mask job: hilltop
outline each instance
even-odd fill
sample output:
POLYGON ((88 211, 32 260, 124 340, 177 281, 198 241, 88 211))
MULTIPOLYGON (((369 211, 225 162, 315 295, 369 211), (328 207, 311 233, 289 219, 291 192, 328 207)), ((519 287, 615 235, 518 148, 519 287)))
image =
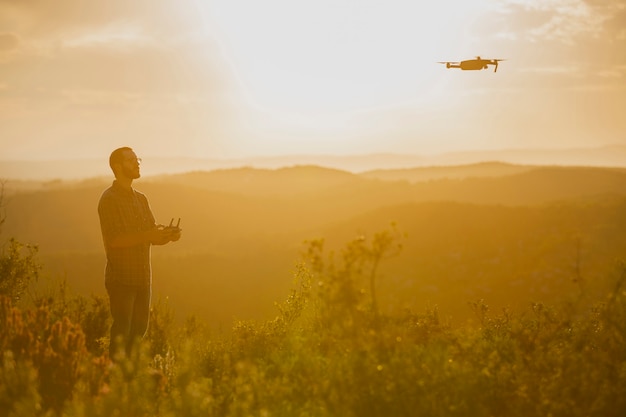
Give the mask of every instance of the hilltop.
MULTIPOLYGON (((548 299, 564 292, 580 291, 579 286, 613 270, 625 247, 626 170, 621 168, 533 166, 493 163, 456 166, 367 171, 361 174, 318 166, 297 166, 274 169, 246 167, 142 177, 134 186, 148 195, 156 217, 162 224, 180 216, 184 239, 172 246, 154 248, 155 294, 166 294, 181 314, 197 313, 217 326, 229 322, 233 317, 256 318, 271 314, 273 302, 289 290, 293 269, 305 247, 304 240, 323 238, 330 250, 361 234, 368 235, 386 228, 393 222, 407 237, 401 254, 384 262, 381 283, 382 299, 388 309, 434 304, 450 307, 449 313, 458 318, 467 312, 452 309, 476 298, 494 297, 500 304, 521 305, 539 297, 548 299)), ((52 278, 64 278, 80 293, 102 293, 104 258, 96 209, 99 194, 111 183, 106 177, 85 180, 49 182, 23 188, 10 188, 3 235, 39 245, 41 256, 52 278)))
MULTIPOLYGON (((466 165, 480 164, 486 161, 495 161, 505 164, 547 166, 625 167, 626 157, 626 145, 609 145, 590 148, 544 149, 506 149, 447 152, 435 154, 406 154, 380 153, 356 155, 291 155, 223 158, 143 155, 144 159, 142 171, 145 176, 186 173, 192 171, 209 171, 235 169, 243 167, 266 169, 276 169, 295 166, 320 166, 355 173, 378 170, 409 170, 414 168, 451 167, 466 165)), ((58 160, 4 160, 0 158, 0 179, 35 181, 76 180, 111 175, 106 157, 58 160)))

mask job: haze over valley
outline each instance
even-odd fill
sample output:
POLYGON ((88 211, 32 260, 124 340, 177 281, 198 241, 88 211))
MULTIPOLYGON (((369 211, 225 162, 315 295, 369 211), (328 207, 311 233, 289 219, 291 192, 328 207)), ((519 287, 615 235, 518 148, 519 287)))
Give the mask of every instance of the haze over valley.
MULTIPOLYGON (((408 169, 420 167, 427 167, 435 169, 440 165, 445 171, 447 166, 474 164, 485 162, 497 162, 526 165, 592 166, 615 167, 626 166, 626 146, 614 145, 580 148, 554 149, 533 148, 462 151, 430 154, 402 153, 336 155, 329 154, 287 155, 242 158, 150 157, 144 158, 142 171, 146 176, 243 167, 264 168, 279 168, 297 165, 315 165, 358 173, 382 169, 408 169)), ((39 159, 9 160, 0 158, 0 179, 19 181, 29 181, 77 180, 111 175, 106 158, 68 159, 39 159)))
MULTIPOLYGON (((507 308, 522 308, 529 303, 599 290, 598 286, 614 273, 626 243, 626 221, 621 214, 626 207, 626 168, 517 165, 491 162, 474 164, 373 171, 358 173, 311 165, 272 169, 244 167, 142 177, 134 186, 149 196, 158 223, 181 217, 184 239, 167 247, 153 247, 155 296, 167 297, 181 319, 190 314, 198 315, 216 328, 227 329, 232 319, 263 319, 275 315, 274 302, 283 298, 293 284, 293 273, 306 248, 305 240, 325 239, 327 250, 338 250, 349 241, 362 235, 366 239, 394 224, 403 248, 398 255, 384 260, 380 272, 381 305, 387 312, 405 309, 420 311, 429 306, 437 306, 445 317, 460 323, 471 317, 466 303, 480 299, 507 308)), ((95 205, 101 193, 111 182, 107 177, 77 181, 46 182, 19 189, 20 182, 5 182, 6 218, 1 234, 38 245, 46 273, 39 286, 66 279, 73 291, 83 294, 104 294, 103 277, 104 255, 95 205)))

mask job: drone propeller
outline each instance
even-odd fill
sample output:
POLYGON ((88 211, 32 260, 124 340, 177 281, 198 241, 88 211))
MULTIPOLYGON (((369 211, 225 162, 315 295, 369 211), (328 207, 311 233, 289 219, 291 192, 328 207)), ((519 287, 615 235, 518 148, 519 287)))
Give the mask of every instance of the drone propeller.
POLYGON ((501 61, 507 60, 505 59, 493 59, 491 60, 495 67, 494 70, 494 72, 497 72, 498 66, 498 62, 501 61))

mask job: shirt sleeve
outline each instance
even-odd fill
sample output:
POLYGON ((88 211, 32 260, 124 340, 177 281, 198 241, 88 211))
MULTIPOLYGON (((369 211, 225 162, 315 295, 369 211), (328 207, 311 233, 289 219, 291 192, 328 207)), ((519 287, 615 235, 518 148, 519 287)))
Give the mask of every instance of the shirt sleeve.
POLYGON ((114 200, 105 194, 101 198, 98 205, 98 211, 101 229, 104 242, 107 246, 110 241, 122 232, 122 225, 121 218, 118 207, 115 203, 114 200))
POLYGON ((146 224, 146 228, 148 229, 152 228, 156 226, 156 221, 153 214, 147 198, 143 193, 137 192, 137 194, 141 202, 143 209, 144 213, 144 217, 146 224))

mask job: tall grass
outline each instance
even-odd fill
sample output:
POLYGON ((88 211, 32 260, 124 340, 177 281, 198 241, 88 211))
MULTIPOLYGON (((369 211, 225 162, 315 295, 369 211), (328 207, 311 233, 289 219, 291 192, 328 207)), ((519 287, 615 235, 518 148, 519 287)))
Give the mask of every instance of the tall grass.
POLYGON ((170 417, 191 416, 468 416, 623 416, 626 410, 626 269, 622 266, 610 277, 611 290, 599 299, 582 302, 547 305, 537 301, 520 313, 490 310, 487 300, 469 300, 467 312, 475 316, 476 326, 451 327, 436 308, 387 314, 377 307, 375 291, 380 262, 400 250, 401 237, 393 230, 353 240, 337 253, 326 253, 323 241, 311 241, 294 275, 294 289, 276 307, 276 317, 267 321, 235 321, 230 334, 216 334, 194 316, 177 326, 167 299, 154 302, 149 333, 128 358, 112 363, 106 355, 106 336, 109 323, 106 299, 74 297, 63 290, 26 308, 9 297, 0 298, 0 416, 123 416, 170 417))

